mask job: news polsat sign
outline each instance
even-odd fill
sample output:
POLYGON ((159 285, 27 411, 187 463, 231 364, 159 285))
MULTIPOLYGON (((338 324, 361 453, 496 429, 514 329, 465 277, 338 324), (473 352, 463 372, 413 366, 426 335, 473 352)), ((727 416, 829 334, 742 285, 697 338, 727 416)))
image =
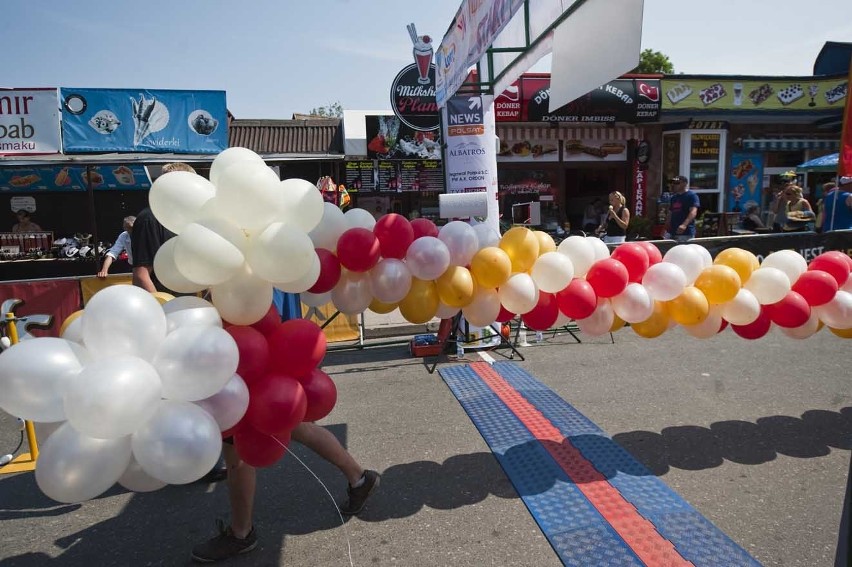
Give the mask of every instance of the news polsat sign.
POLYGON ((0 155, 30 155, 59 153, 61 149, 57 92, 56 88, 36 89, 0 89, 0 155))
POLYGON ((848 92, 848 81, 846 77, 825 78, 803 77, 771 78, 754 77, 726 78, 679 76, 662 80, 663 100, 663 109, 667 111, 691 110, 756 112, 765 111, 816 111, 835 110, 842 113, 848 92))
POLYGON ((63 149, 65 153, 117 152, 131 152, 217 154, 228 147, 226 99, 224 91, 60 88, 62 120, 63 149))
POLYGON ((494 124, 491 97, 476 95, 478 96, 458 96, 448 99, 446 107, 447 158, 445 165, 448 193, 497 191, 497 175, 494 124))
POLYGON ((625 122, 630 123, 653 122, 658 120, 661 106, 661 87, 659 79, 616 79, 605 84, 553 112, 549 112, 550 76, 523 76, 495 99, 496 121, 501 122, 555 122, 578 123, 604 123, 625 122))

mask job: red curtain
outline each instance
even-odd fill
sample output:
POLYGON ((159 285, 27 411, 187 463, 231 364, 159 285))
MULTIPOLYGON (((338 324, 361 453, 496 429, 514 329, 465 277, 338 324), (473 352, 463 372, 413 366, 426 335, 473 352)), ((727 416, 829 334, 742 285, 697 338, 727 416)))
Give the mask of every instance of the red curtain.
POLYGON ((73 279, 61 280, 37 281, 4 284, 0 284, 0 303, 3 311, 0 315, 4 320, 7 312, 13 312, 16 317, 27 317, 26 321, 20 322, 16 325, 20 339, 27 333, 34 336, 57 336, 62 322, 72 313, 80 309, 82 304, 79 283, 73 279))

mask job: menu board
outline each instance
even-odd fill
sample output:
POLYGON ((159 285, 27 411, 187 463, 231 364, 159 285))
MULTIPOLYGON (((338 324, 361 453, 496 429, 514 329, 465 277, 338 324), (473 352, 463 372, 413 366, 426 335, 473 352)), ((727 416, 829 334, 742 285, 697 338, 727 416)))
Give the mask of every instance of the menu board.
POLYGON ((443 192, 444 178, 443 168, 441 162, 437 160, 407 160, 399 162, 400 184, 403 191, 436 192, 443 192))
POLYGON ((387 191, 398 192, 442 192, 444 188, 444 171, 441 161, 437 160, 361 160, 345 162, 346 187, 348 191, 361 192, 383 192, 387 191))
POLYGON ((94 190, 146 190, 151 188, 151 181, 145 167, 141 165, 106 165, 102 166, 92 166, 88 169, 83 166, 47 166, 41 167, 0 169, 0 192, 36 192, 49 191, 53 192, 86 191, 90 180, 94 190))
POLYGON ((361 160, 357 161, 351 161, 345 162, 345 184, 348 191, 353 192, 361 192, 359 191, 371 192, 376 190, 376 179, 374 174, 375 164, 373 160, 361 160))

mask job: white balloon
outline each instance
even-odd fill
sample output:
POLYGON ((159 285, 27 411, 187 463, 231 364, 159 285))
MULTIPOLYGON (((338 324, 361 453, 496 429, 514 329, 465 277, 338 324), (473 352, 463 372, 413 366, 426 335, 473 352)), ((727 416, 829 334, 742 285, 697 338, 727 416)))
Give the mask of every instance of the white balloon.
POLYGON ((222 327, 222 319, 213 304, 206 300, 195 296, 182 296, 168 301, 161 306, 166 315, 167 325, 167 334, 182 326, 193 325, 211 326, 222 327))
POLYGON ((87 364, 77 376, 70 380, 65 390, 64 405, 67 418, 73 427, 85 435, 100 439, 113 439, 131 434, 152 415, 162 393, 162 384, 155 368, 147 361, 137 357, 124 355, 98 359, 87 364))
POLYGON ((468 223, 460 221, 452 221, 440 228, 438 237, 447 247, 450 253, 450 265, 459 266, 465 266, 469 265, 473 257, 480 247, 477 235, 473 228, 468 223))
POLYGON ((498 296, 503 307, 509 311, 516 314, 524 314, 532 310, 538 302, 539 298, 539 291, 531 276, 525 273, 514 273, 498 290, 498 296))
POLYGON ((449 319, 453 317, 461 311, 461 309, 457 307, 451 307, 446 305, 439 301, 439 306, 437 311, 435 317, 442 320, 445 319, 449 319))
POLYGON ((605 298, 598 298, 596 309, 590 316, 584 319, 576 320, 577 326, 582 332, 591 336, 600 336, 610 332, 615 319, 615 314, 610 301, 605 298))
POLYGON ((369 271, 372 293, 375 298, 385 303, 398 303, 407 295, 411 287, 412 277, 410 270, 403 261, 391 258, 385 258, 369 271))
POLYGON ((0 408, 11 415, 34 421, 45 422, 61 421, 66 419, 63 401, 64 389, 91 359, 85 348, 76 343, 54 337, 41 337, 16 344, 0 353, 0 408))
POLYGON ((778 327, 783 334, 791 338, 798 339, 805 339, 810 337, 816 333, 819 329, 820 321, 816 312, 812 309, 808 321, 803 325, 799 327, 793 328, 778 327))
POLYGON ((672 263, 660 262, 649 267, 642 279, 642 284, 646 289, 650 297, 658 301, 668 301, 680 295, 686 286, 687 276, 679 266, 672 263))
POLYGON ((570 283, 574 276, 574 268, 569 257, 558 252, 546 252, 537 259, 532 268, 530 275, 540 290, 550 293, 556 293, 564 289, 570 283))
POLYGON ((287 293, 301 293, 305 292, 314 286, 318 280, 322 269, 319 257, 314 250, 314 257, 310 267, 301 277, 289 282, 273 282, 273 286, 287 293))
POLYGON ((681 244, 673 247, 663 256, 663 262, 674 264, 681 268, 686 276, 686 285, 692 285, 695 281, 700 273, 704 268, 704 259, 702 254, 696 250, 695 245, 681 244))
POLYGON ((586 239, 591 245, 595 253, 595 257, 594 261, 596 261, 610 257, 611 253, 607 245, 600 238, 594 237, 586 237, 586 239))
POLYGON ((275 221, 292 225, 306 232, 313 230, 320 222, 324 213, 324 200, 322 194, 316 186, 308 181, 301 179, 287 179, 280 182, 277 194, 278 200, 275 221))
POLYGON ((424 280, 435 280, 446 271, 450 264, 450 254, 446 245, 437 238, 427 236, 415 239, 406 252, 405 263, 414 277, 424 280))
POLYGON ((807 261, 798 253, 792 250, 782 250, 771 253, 760 264, 761 269, 770 267, 778 269, 785 273, 791 284, 795 284, 799 278, 808 268, 807 261))
POLYGON ((242 147, 231 147, 220 152, 212 162, 210 170, 210 180, 214 185, 218 184, 220 175, 228 168, 235 163, 246 161, 264 164, 263 158, 253 151, 242 147))
POLYGON ((203 399, 212 396, 222 388, 236 371, 238 365, 239 353, 236 343, 229 333, 222 328, 201 326, 184 326, 169 334, 152 362, 159 373, 163 387, 163 397, 170 399, 192 401, 203 399))
POLYGON ((472 302, 461 309, 466 320, 472 325, 479 327, 484 327, 489 325, 494 322, 499 314, 501 305, 497 290, 491 289, 480 288, 475 291, 472 302))
POLYGON ((370 284, 370 279, 367 273, 357 273, 344 270, 338 283, 331 293, 331 299, 335 307, 342 313, 352 315, 360 313, 366 310, 369 306, 373 299, 370 284))
POLYGON ((331 302, 331 291, 319 294, 317 294, 306 292, 300 294, 300 299, 302 303, 310 307, 319 307, 327 304, 331 302))
POLYGON ((35 475, 37 484, 44 494, 56 501, 66 503, 80 502, 94 498, 103 493, 116 483, 128 466, 131 456, 130 437, 124 437, 113 439, 96 439, 83 435, 66 422, 61 426, 41 445, 35 475))
POLYGON ((760 316, 761 310, 760 303, 753 293, 747 289, 741 288, 734 298, 721 306, 721 314, 723 318, 732 324, 740 326, 751 324, 760 316))
POLYGON ((149 202, 151 210, 158 221, 167 229, 177 234, 190 222, 204 204, 216 194, 216 188, 211 182, 192 172, 174 171, 162 175, 153 182, 149 194, 149 202))
POLYGON ((851 271, 846 281, 840 288, 840 290, 852 293, 852 273, 851 271))
POLYGON ((246 230, 242 229, 228 219, 217 216, 211 216, 209 212, 205 212, 205 214, 200 215, 194 222, 212 231, 232 244, 241 252, 245 254, 249 246, 249 238, 246 230))
POLYGON ((692 247, 695 252, 702 258, 703 268, 709 267, 713 265, 713 259, 708 249, 700 245, 696 244, 684 244, 687 246, 692 247))
POLYGON ((628 323, 639 323, 648 319, 653 313, 655 304, 644 286, 638 283, 629 283, 623 291, 611 299, 611 305, 615 313, 624 321, 628 323))
POLYGON ((223 320, 235 325, 249 325, 262 319, 269 310, 273 300, 273 285, 263 279, 256 277, 248 266, 244 265, 232 278, 223 283, 211 287, 211 301, 223 320))
POLYGON ((153 416, 138 430, 132 436, 132 445, 133 455, 144 471, 152 477, 171 484, 186 484, 197 480, 206 474, 217 463, 221 450, 221 437, 219 428, 214 418, 203 409, 189 402, 169 400, 161 400, 153 416))
POLYGON ((761 305, 766 305, 776 303, 782 300, 786 294, 790 291, 791 286, 790 281, 787 275, 779 269, 771 267, 760 267, 752 273, 747 282, 745 283, 744 288, 752 292, 761 305))
POLYGON ((596 261, 596 249, 591 240, 577 235, 567 237, 557 246, 557 252, 565 255, 570 259, 574 269, 574 277, 584 277, 593 263, 596 261))
POLYGON ((216 185, 217 208, 223 212, 227 212, 227 218, 239 227, 248 230, 261 229, 272 222, 278 210, 280 181, 276 173, 265 164, 252 161, 243 161, 235 163, 224 170, 218 178, 216 185))
POLYGON ((238 374, 234 374, 222 389, 211 397, 195 402, 215 419, 221 432, 233 427, 241 420, 247 409, 249 401, 249 390, 244 381, 238 374))
POLYGON ((833 299, 829 302, 823 305, 813 308, 817 313, 821 321, 830 327, 837 329, 847 329, 852 328, 852 293, 845 291, 838 291, 833 299))
POLYGON ((184 229, 181 235, 174 238, 176 242, 174 250, 175 265, 180 273, 188 280, 207 285, 214 285, 230 279, 239 269, 245 261, 245 256, 236 246, 212 230, 197 223, 190 223, 184 229))
POLYGON ((499 247, 499 243, 501 239, 500 235, 496 230, 486 223, 481 223, 472 227, 476 234, 480 249, 487 247, 499 247))
POLYGON ((82 316, 83 334, 86 349, 96 358, 120 355, 129 355, 151 360, 165 339, 167 326, 165 314, 160 304, 154 296, 141 288, 130 285, 113 285, 99 291, 89 300, 82 316))
POLYGON ((154 260, 154 272, 157 278, 165 287, 177 293, 194 293, 206 289, 207 285, 194 282, 190 280, 178 269, 174 255, 176 246, 178 242, 178 238, 171 238, 164 243, 157 251, 154 260))
POLYGON ((302 231, 297 228, 281 223, 272 223, 261 232, 252 238, 247 260, 254 274, 270 282, 292 282, 306 275, 317 260, 317 256, 310 238, 302 231))
POLYGON ((711 338, 717 335, 722 324, 721 305, 712 305, 706 318, 701 322, 695 325, 683 326, 684 330, 690 335, 696 338, 706 339, 711 338))
POLYGON ((372 231, 376 223, 376 221, 372 214, 365 210, 360 208, 351 208, 344 213, 344 215, 348 228, 354 228, 358 227, 365 228, 372 231))
POLYGON ((117 481, 122 487, 135 492, 151 492, 159 489, 165 487, 167 483, 154 478, 146 473, 131 454, 131 459, 129 464, 122 475, 117 481))
POLYGON ((338 239, 349 227, 343 212, 334 204, 325 202, 323 205, 323 215, 318 225, 310 231, 309 236, 313 243, 315 248, 323 248, 336 253, 338 239))
POLYGON ((81 317, 78 317, 69 324, 61 334, 60 338, 82 345, 83 345, 82 324, 81 317))

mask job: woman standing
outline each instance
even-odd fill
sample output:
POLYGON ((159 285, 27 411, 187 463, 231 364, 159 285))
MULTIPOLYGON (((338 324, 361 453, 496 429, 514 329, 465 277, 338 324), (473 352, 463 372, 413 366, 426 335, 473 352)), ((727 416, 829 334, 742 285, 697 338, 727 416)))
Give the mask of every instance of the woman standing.
POLYGON ((608 195, 609 207, 604 221, 598 229, 598 233, 605 233, 604 240, 605 243, 623 243, 626 239, 626 233, 630 218, 630 213, 626 206, 626 199, 619 191, 613 191, 608 195))
POLYGON ((802 188, 796 185, 789 185, 784 190, 783 197, 786 201, 786 221, 782 228, 783 231, 788 232, 814 230, 815 215, 810 204, 803 196, 803 192, 802 188))

